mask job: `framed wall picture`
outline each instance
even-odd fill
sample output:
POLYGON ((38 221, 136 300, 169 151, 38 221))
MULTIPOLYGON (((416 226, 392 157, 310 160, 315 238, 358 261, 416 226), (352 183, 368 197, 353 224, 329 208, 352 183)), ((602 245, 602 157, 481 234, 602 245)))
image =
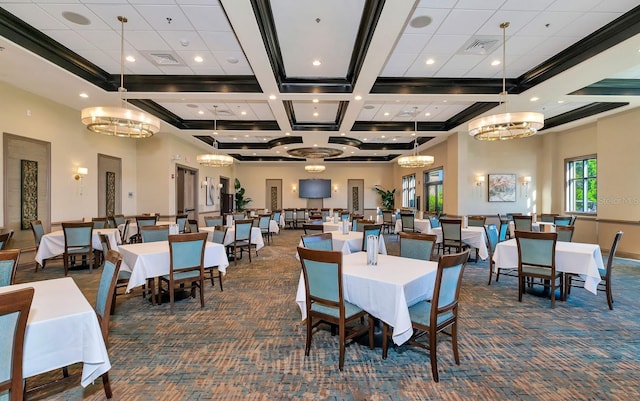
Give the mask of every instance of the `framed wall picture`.
POLYGON ((516 202, 516 174, 488 174, 488 202, 516 202))

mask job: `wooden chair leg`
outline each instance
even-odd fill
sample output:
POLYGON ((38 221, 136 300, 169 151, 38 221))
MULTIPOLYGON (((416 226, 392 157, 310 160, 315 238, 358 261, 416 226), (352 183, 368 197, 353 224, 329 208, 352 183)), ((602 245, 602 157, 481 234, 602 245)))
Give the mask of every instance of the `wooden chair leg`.
POLYGON ((610 310, 613 310, 613 299, 612 294, 611 287, 610 283, 606 283, 606 290, 605 288, 606 293, 608 306, 610 310))
POLYGON ((382 332, 382 359, 386 359, 387 358, 388 348, 388 332, 389 326, 385 323, 383 321, 382 332))
POLYGON ((435 382, 439 382, 439 379, 437 367, 437 333, 434 331, 429 333, 429 355, 431 366, 433 379, 435 382))
POLYGON ((112 397, 112 392, 108 375, 108 372, 105 372, 102 376, 103 385, 105 394, 107 399, 111 399, 112 397))

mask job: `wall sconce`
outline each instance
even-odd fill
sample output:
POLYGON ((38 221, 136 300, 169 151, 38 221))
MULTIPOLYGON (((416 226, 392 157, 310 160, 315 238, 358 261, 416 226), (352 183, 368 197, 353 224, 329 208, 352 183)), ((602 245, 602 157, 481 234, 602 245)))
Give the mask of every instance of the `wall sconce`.
POLYGON ((208 182, 205 180, 204 179, 201 183, 201 187, 204 188, 206 188, 208 186, 208 182))
POLYGON ((217 186, 219 190, 220 188, 220 191, 223 187, 223 184, 221 183, 220 182, 217 186))
POLYGON ((522 177, 521 178, 521 182, 522 186, 528 186, 531 181, 532 181, 532 177, 530 176, 524 176, 522 177))
POLYGON ((475 185, 479 187, 483 185, 485 181, 485 176, 483 175, 479 175, 475 177, 475 185))
POLYGON ((82 178, 88 174, 88 169, 85 167, 77 167, 76 174, 74 175, 74 179, 77 181, 82 179, 82 178))
POLYGON ((292 192, 295 193, 296 191, 296 185, 292 185, 292 192))
POLYGON ((338 191, 338 186, 336 185, 334 185, 333 190, 336 194, 338 191))

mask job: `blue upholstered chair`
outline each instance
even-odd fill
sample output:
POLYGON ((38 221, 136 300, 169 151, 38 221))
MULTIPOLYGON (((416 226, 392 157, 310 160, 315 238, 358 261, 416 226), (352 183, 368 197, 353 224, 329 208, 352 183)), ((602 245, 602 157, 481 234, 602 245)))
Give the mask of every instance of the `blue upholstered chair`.
POLYGON ((505 221, 501 223, 500 228, 498 240, 498 242, 501 242, 507 240, 508 235, 509 231, 509 225, 508 221, 505 221))
MULTIPOLYGON (((227 234, 228 227, 222 225, 214 226, 214 232, 213 230, 211 241, 219 244, 224 245, 225 238, 227 234)), ((218 278, 220 286, 221 291, 223 291, 223 276, 221 272, 217 268, 217 266, 205 266, 205 275, 208 270, 209 274, 209 278, 211 282, 213 288, 215 284, 214 278, 218 278)))
MULTIPOLYGON (((34 220, 30 222, 30 223, 34 238, 36 250, 36 254, 40 245, 41 239, 45 235, 44 228, 40 220, 34 220)), ((44 269, 48 259, 43 259, 41 268, 44 269)), ((39 264, 38 262, 35 262, 35 272, 37 272, 39 264)), ((53 257, 49 259, 54 259, 53 257)))
POLYGON ((395 228, 395 226, 393 220, 393 211, 389 210, 382 210, 381 213, 382 213, 383 227, 383 232, 386 228, 388 234, 391 234, 395 228))
POLYGON ((12 291, 0 294, 0 354, 3 356, 0 361, 0 400, 22 400, 24 388, 23 371, 23 356, 24 340, 28 317, 34 294, 34 288, 25 288, 20 290, 12 291))
POLYGON ((553 221, 556 226, 566 226, 571 225, 572 220, 572 216, 555 216, 553 221))
POLYGON ((282 213, 280 210, 275 210, 277 211, 273 211, 272 216, 272 220, 274 220, 278 226, 280 225, 280 221, 282 213))
POLYGON ((168 275, 160 276, 158 292, 161 294, 163 290, 163 283, 166 283, 170 301, 170 308, 173 313, 174 299, 174 293, 177 285, 184 284, 189 284, 191 289, 191 296, 195 298, 195 290, 199 287, 201 308, 204 307, 204 255, 208 233, 203 232, 197 233, 169 235, 170 262, 170 270, 168 275))
POLYGON ((8 232, 0 234, 0 250, 1 250, 5 249, 12 235, 12 232, 8 232))
POLYGON ((0 287, 7 286, 15 284, 15 277, 17 269, 20 253, 20 249, 9 249, 5 250, 0 250, 0 287))
POLYGON ((342 253, 338 251, 329 251, 309 249, 304 247, 297 247, 302 267, 306 296, 306 333, 305 356, 309 355, 314 328, 321 323, 327 323, 338 327, 339 339, 339 371, 343 370, 344 363, 345 343, 368 332, 370 348, 373 349, 373 317, 368 316, 368 326, 354 329, 348 328, 348 324, 354 322, 359 324, 360 320, 367 315, 366 311, 344 300, 342 278, 342 253))
POLYGON ((140 216, 136 216, 136 222, 138 233, 132 236, 131 237, 129 242, 137 243, 142 242, 141 233, 141 228, 143 227, 152 226, 156 225, 157 221, 157 215, 142 215, 140 216))
POLYGON ((110 216, 111 223, 113 226, 113 228, 118 228, 120 225, 125 223, 126 221, 125 216, 122 214, 115 214, 117 215, 110 216))
POLYGON ((211 227, 224 225, 223 216, 205 216, 204 218, 204 222, 206 227, 211 227))
POLYGON ((106 217, 94 217, 93 219, 92 217, 93 228, 96 229, 101 229, 108 228, 109 225, 108 220, 106 217))
POLYGON ((285 226, 287 226, 290 228, 294 228, 295 226, 295 210, 293 209, 285 209, 284 213, 285 221, 285 226))
POLYGON ((442 238, 443 252, 449 251, 449 254, 453 248, 457 254, 461 252, 469 246, 462 242, 461 235, 462 221, 457 219, 441 219, 440 223, 442 230, 442 238))
POLYGON ((302 226, 305 235, 316 234, 324 232, 324 224, 308 223, 302 226))
POLYGON ((431 260, 436 243, 437 237, 435 234, 409 233, 399 232, 400 248, 400 256, 403 257, 429 261, 431 260))
POLYGON ((415 232, 415 228, 414 221, 415 217, 414 214, 410 213, 401 213, 400 216, 402 224, 402 232, 415 232))
POLYGON ((268 244, 270 244, 271 237, 271 233, 269 229, 270 227, 271 215, 269 214, 261 214, 260 216, 259 214, 258 226, 260 229, 262 236, 266 239, 268 244))
POLYGON ((559 215, 557 214, 541 214, 540 217, 540 221, 542 222, 546 222, 553 223, 554 221, 554 217, 559 215))
POLYGON ((512 216, 514 224, 514 227, 516 231, 532 231, 532 216, 518 215, 514 215, 512 216))
POLYGON ((77 257, 81 257, 83 264, 88 263, 91 271, 95 262, 93 251, 92 242, 93 226, 93 222, 82 222, 78 223, 72 222, 63 222, 62 225, 65 240, 64 263, 65 276, 68 276, 69 262, 73 267, 77 257))
POLYGON ((295 227, 297 227, 300 225, 304 224, 306 221, 307 220, 305 210, 303 209, 299 209, 295 210, 295 227))
MULTIPOLYGON (((455 363, 460 364, 457 341, 458 300, 464 268, 469 256, 469 250, 460 253, 440 256, 437 270, 432 299, 428 301, 421 301, 408 308, 414 333, 406 343, 429 350, 429 358, 431 363, 432 375, 435 382, 439 381, 437 366, 437 334, 450 327, 450 332, 455 363), (429 345, 418 341, 418 337, 424 337, 424 333, 428 333, 429 345)), ((382 352, 383 360, 387 357, 389 326, 384 322, 383 327, 383 348, 382 352)))
MULTIPOLYGON (((597 291, 606 291, 607 302, 610 310, 613 310, 613 301, 611 283, 613 264, 618 245, 623 235, 623 231, 618 231, 615 235, 612 245, 609 251, 607 262, 604 269, 599 269, 600 277, 601 279, 597 287, 597 291)), ((579 275, 573 274, 565 274, 565 294, 570 294, 570 290, 572 286, 576 286, 584 287, 584 280, 579 275), (573 280, 578 282, 576 285, 572 284, 573 280)))
POLYGON ((186 214, 179 214, 177 215, 176 216, 176 223, 178 226, 178 231, 179 233, 183 233, 185 232, 185 228, 187 224, 188 220, 188 215, 186 214))
POLYGON ((362 251, 366 251, 367 249, 367 237, 371 235, 375 236, 380 237, 382 229, 382 225, 371 224, 367 224, 363 226, 363 232, 362 251))
POLYGON ((467 219, 467 223, 468 227, 484 227, 486 222, 486 216, 481 216, 475 215, 477 216, 468 216, 467 219))
POLYGON ((342 221, 346 218, 348 221, 350 218, 351 213, 343 209, 340 214, 340 220, 342 221))
POLYGON ((363 232, 364 232, 364 227, 367 225, 371 225, 375 224, 375 220, 362 219, 358 219, 353 221, 352 231, 363 232))
POLYGON ((234 258, 234 265, 236 265, 239 258, 242 258, 243 251, 246 249, 249 256, 249 260, 251 263, 251 239, 252 220, 234 220, 235 233, 233 242, 226 246, 229 252, 234 258), (240 252, 238 257, 238 251, 240 252))
POLYGON ((557 241, 568 242, 572 242, 572 238, 574 233, 575 227, 576 226, 556 226, 557 240, 557 241))
MULTIPOLYGON (((118 295, 124 295, 129 280, 131 276, 131 272, 118 270, 116 282, 113 289, 112 301, 110 303, 110 312, 111 314, 115 313, 116 300, 118 295), (117 291, 122 290, 121 293, 117 291)), ((103 258, 102 265, 103 269, 107 262, 107 256, 112 249, 111 248, 108 238, 105 234, 100 234, 100 241, 102 245, 103 258)), ((115 259, 111 259, 111 263, 115 263, 115 259)), ((120 258, 120 254, 116 255, 111 255, 120 258)), ((143 290, 147 287, 143 286, 143 290)), ((104 276, 104 269, 103 274, 104 276)))
POLYGON ((246 214, 243 212, 237 212, 232 214, 233 218, 234 221, 238 220, 242 220, 246 219, 246 214))
POLYGON ((431 227, 431 228, 435 228, 440 227, 440 222, 437 216, 430 216, 429 219, 431 227))
MULTIPOLYGON (((503 233, 499 233, 495 224, 489 224, 484 226, 487 240, 487 246, 489 254, 489 278, 488 285, 491 285, 492 276, 494 272, 494 268, 495 262, 493 261, 493 257, 497 244, 502 241, 500 238, 503 233)), ((500 274, 517 277, 517 269, 513 268, 499 268, 496 273, 496 283, 499 279, 500 274)), ((501 224, 501 232, 503 226, 505 231, 508 227, 508 224, 501 224)))
POLYGON ((199 232, 198 220, 192 219, 188 219, 185 231, 191 233, 195 233, 199 232))
POLYGON ((322 233, 318 233, 306 235, 301 236, 302 241, 304 247, 311 249, 318 250, 325 250, 329 251, 333 250, 332 236, 331 232, 322 233))
POLYGON ((526 231, 516 231, 515 234, 518 250, 518 296, 520 303, 522 300, 522 296, 525 291, 525 282, 528 278, 541 280, 539 282, 532 280, 528 282, 532 284, 539 284, 549 288, 551 293, 551 307, 555 308, 555 291, 558 287, 561 293, 561 299, 564 299, 563 273, 556 271, 555 264, 555 257, 557 233, 542 233, 526 231), (559 287, 556 286, 556 280, 559 280, 559 287))
POLYGON ((169 225, 154 225, 152 226, 145 226, 139 227, 139 234, 141 235, 141 239, 143 243, 151 242, 166 241, 168 240, 169 232, 169 225))

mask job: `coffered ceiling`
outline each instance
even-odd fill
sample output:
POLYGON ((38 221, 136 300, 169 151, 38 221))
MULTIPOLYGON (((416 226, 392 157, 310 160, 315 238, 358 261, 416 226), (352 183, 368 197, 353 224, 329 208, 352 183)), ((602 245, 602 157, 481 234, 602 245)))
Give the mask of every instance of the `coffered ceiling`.
POLYGON ((511 22, 506 32, 506 82, 509 111, 535 111, 545 113, 544 135, 640 105, 640 8, 636 0, 219 0, 0 0, 0 79, 79 110, 88 106, 120 104, 120 15, 128 18, 124 33, 125 77, 126 97, 131 104, 162 119, 161 132, 182 137, 207 151, 215 136, 221 150, 243 162, 304 160, 297 148, 323 147, 331 156, 326 161, 390 161, 413 150, 415 140, 424 151, 454 132, 466 131, 466 123, 476 116, 502 111, 499 95, 502 89, 502 22, 511 22))

